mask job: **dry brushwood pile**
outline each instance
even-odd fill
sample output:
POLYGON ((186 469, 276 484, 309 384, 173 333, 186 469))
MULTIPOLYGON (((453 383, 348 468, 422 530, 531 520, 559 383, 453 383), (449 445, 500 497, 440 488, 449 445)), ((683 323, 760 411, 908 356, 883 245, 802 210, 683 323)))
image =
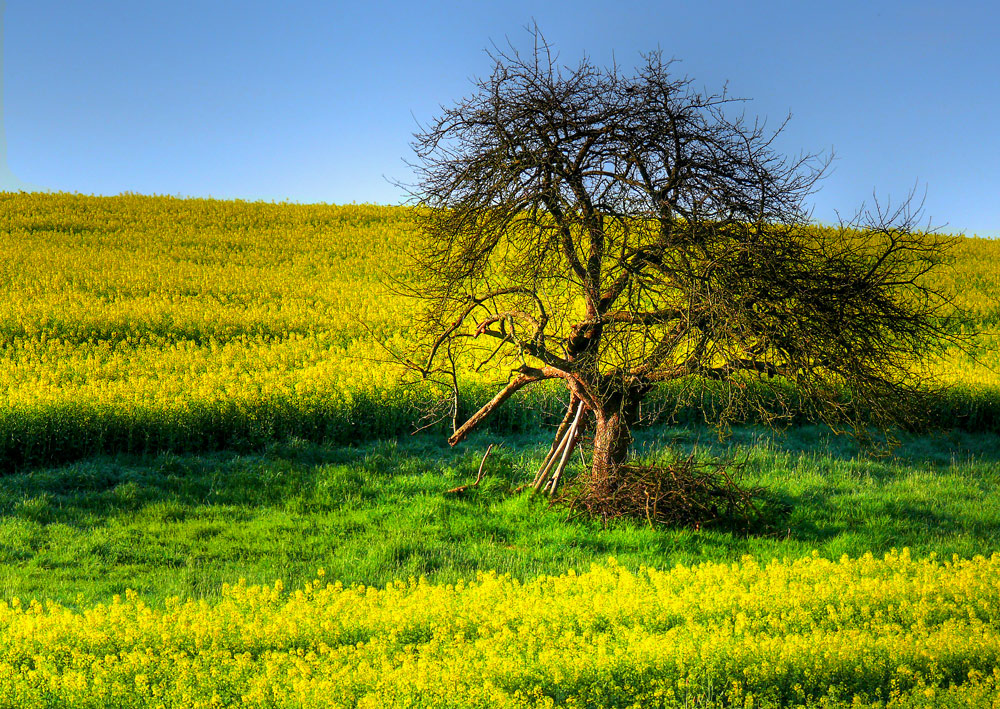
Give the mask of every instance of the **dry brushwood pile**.
POLYGON ((601 520, 605 524, 617 519, 631 519, 646 520, 649 525, 696 529, 720 525, 739 531, 750 531, 764 522, 759 502, 764 490, 758 487, 744 487, 739 483, 744 465, 724 462, 700 461, 692 454, 661 465, 624 464, 621 469, 621 477, 606 496, 583 494, 578 486, 571 486, 552 502, 567 506, 572 515, 584 515, 601 520))

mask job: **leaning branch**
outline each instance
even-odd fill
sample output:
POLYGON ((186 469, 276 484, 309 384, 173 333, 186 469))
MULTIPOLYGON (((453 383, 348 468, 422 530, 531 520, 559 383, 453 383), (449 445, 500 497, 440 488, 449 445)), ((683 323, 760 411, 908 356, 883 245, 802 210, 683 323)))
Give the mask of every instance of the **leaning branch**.
POLYGON ((455 432, 448 440, 449 445, 454 446, 465 438, 469 432, 473 429, 518 390, 527 385, 550 377, 538 372, 538 374, 521 374, 512 380, 486 404, 462 425, 455 432))

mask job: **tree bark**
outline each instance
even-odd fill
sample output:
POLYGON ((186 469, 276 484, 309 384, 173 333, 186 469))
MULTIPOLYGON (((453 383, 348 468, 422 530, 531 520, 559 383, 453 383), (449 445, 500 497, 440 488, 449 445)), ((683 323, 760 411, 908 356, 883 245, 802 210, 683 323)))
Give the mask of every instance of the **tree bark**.
POLYGON ((632 440, 631 429, 637 423, 639 403, 643 397, 639 391, 611 395, 603 412, 598 412, 595 423, 594 448, 590 479, 587 484, 591 495, 602 496, 613 495, 618 485, 620 468, 627 460, 632 440))

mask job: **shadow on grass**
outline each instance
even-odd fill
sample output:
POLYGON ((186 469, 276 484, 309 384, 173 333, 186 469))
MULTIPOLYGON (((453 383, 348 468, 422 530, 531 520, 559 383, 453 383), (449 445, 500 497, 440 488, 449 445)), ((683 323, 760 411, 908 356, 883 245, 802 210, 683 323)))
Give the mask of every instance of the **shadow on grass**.
MULTIPOLYGON (((156 456, 107 456, 0 478, 0 510, 6 516, 75 525, 91 525, 99 518, 131 514, 156 504, 164 521, 182 519, 190 506, 208 505, 244 508, 284 506, 303 511, 378 502, 389 482, 400 492, 436 494, 474 479, 482 448, 475 437, 470 445, 451 450, 439 436, 373 442, 358 446, 324 446, 297 439, 273 444, 261 453, 164 454, 156 456)), ((990 434, 953 433, 930 437, 908 437, 888 455, 866 455, 854 440, 817 427, 795 429, 786 435, 746 426, 721 442, 712 429, 667 429, 641 432, 636 445, 641 456, 670 456, 669 451, 700 451, 709 456, 747 460, 748 483, 764 487, 763 503, 774 509, 774 525, 791 524, 800 538, 822 542, 845 529, 837 520, 877 519, 885 515, 909 520, 917 527, 947 531, 963 528, 963 516, 946 513, 947 501, 909 489, 916 502, 900 495, 916 479, 946 469, 948 477, 967 479, 966 490, 928 480, 939 494, 958 492, 979 499, 989 485, 976 484, 981 468, 996 469, 1000 457, 1000 437, 990 434), (894 491, 892 496, 865 494, 875 489, 894 491)), ((506 443, 487 460, 487 474, 481 486, 448 498, 448 504, 457 508, 480 506, 485 499, 501 498, 526 480, 547 442, 541 436, 521 435, 489 437, 506 443)))
MULTIPOLYGON (((146 455, 164 451, 195 453, 220 450, 261 451, 273 441, 294 437, 327 445, 349 445, 359 441, 407 435, 430 405, 429 393, 398 389, 379 391, 358 391, 334 396, 319 404, 281 395, 252 403, 231 401, 197 402, 178 408, 124 409, 118 406, 69 401, 25 408, 0 410, 0 474, 106 455, 127 454, 146 455)), ((528 434, 561 419, 565 406, 559 386, 542 387, 516 395, 482 425, 495 436, 528 434)), ((933 404, 935 419, 975 437, 977 432, 1000 432, 1000 392, 990 389, 957 389, 939 397, 933 404)), ((678 430, 697 428, 722 405, 718 397, 725 394, 708 382, 697 403, 678 407, 671 416, 678 430)), ((458 418, 463 421, 496 393, 491 387, 476 385, 467 388, 459 402, 458 418)), ((676 400, 678 384, 659 388, 647 401, 652 409, 674 410, 668 403, 676 400)), ((805 422, 795 419, 794 432, 805 422)), ((794 392, 786 392, 794 401, 794 392)))
POLYGON ((457 449, 448 448, 442 437, 426 436, 333 448, 293 439, 254 454, 225 453, 106 457, 0 477, 0 594, 72 599, 78 591, 94 600, 131 586, 155 595, 212 595, 222 583, 245 577, 252 582, 304 582, 323 566, 330 578, 373 585, 419 575, 445 583, 491 568, 523 579, 583 567, 615 555, 623 564, 663 567, 707 561, 733 561, 748 553, 762 559, 801 556, 817 550, 824 556, 856 555, 907 546, 915 553, 969 556, 1000 551, 999 439, 990 434, 908 439, 889 456, 868 459, 851 453, 851 442, 829 437, 822 429, 797 429, 782 437, 745 427, 721 443, 709 429, 650 430, 639 435, 636 446, 649 459, 670 454, 666 448, 747 459, 746 484, 763 487, 778 515, 755 534, 735 534, 722 529, 652 529, 640 522, 620 522, 605 528, 593 520, 566 520, 566 511, 511 492, 530 477, 550 443, 544 435, 479 435, 457 449), (473 481, 487 443, 504 442, 487 460, 483 483, 461 495, 446 495, 445 490, 473 481))

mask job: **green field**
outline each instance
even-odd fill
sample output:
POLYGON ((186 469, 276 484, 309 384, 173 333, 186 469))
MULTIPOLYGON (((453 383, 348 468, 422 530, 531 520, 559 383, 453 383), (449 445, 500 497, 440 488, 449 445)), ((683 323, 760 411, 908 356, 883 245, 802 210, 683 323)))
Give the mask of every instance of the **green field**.
MULTIPOLYGON (((407 277, 398 250, 413 233, 404 207, 281 205, 134 196, 2 195, 0 286, 0 678, 0 707, 241 706, 1000 706, 1000 353, 1000 243, 963 238, 948 274, 978 331, 970 352, 952 351, 937 373, 954 387, 938 404, 941 430, 928 434, 901 433, 899 447, 874 452, 824 428, 803 424, 775 434, 748 421, 723 440, 691 410, 638 433, 635 450, 647 462, 682 454, 747 460, 744 483, 766 490, 759 524, 749 535, 723 528, 657 530, 640 521, 603 526, 513 491, 531 478, 549 444, 559 400, 550 394, 515 401, 495 423, 451 450, 441 428, 410 437, 427 390, 400 383, 398 372, 379 363, 368 329, 404 348, 410 339, 406 303, 384 291, 378 274, 407 277), (445 492, 472 479, 490 443, 484 482, 460 496, 445 492)), ((468 409, 490 392, 490 378, 467 373, 468 409)))
POLYGON ((425 576, 432 583, 451 583, 493 569, 522 580, 588 566, 611 555, 629 567, 739 561, 746 554, 761 560, 804 557, 816 551, 829 560, 908 547, 915 556, 964 557, 1000 553, 1000 463, 997 434, 954 432, 936 437, 908 437, 890 456, 879 459, 860 457, 852 439, 832 436, 824 427, 800 427, 781 437, 756 427, 740 428, 724 443, 707 427, 646 430, 636 441, 648 460, 674 449, 748 459, 745 484, 764 486, 774 497, 765 528, 753 535, 734 534, 725 529, 657 530, 641 523, 607 527, 585 520, 566 521, 565 511, 512 492, 538 465, 549 443, 544 434, 511 436, 481 433, 460 449, 449 449, 440 438, 429 436, 340 447, 323 446, 300 440, 273 444, 260 453, 171 454, 101 458, 0 478, 3 520, 0 524, 0 596, 51 599, 70 604, 98 602, 130 588, 157 602, 174 595, 211 597, 241 577, 261 585, 280 579, 294 587, 312 579, 317 567, 343 582, 382 586, 396 579, 425 576), (472 479, 488 442, 505 444, 487 462, 484 484, 461 496, 444 492, 472 479))

